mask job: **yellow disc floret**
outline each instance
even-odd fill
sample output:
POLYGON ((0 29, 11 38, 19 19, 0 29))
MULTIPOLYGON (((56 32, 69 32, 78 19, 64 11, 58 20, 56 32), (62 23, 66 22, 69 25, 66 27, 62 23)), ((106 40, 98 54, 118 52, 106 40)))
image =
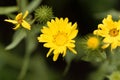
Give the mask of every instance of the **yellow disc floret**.
POLYGON ((99 44, 99 41, 97 37, 89 37, 89 39, 87 41, 87 47, 93 49, 94 49, 98 48, 99 44))

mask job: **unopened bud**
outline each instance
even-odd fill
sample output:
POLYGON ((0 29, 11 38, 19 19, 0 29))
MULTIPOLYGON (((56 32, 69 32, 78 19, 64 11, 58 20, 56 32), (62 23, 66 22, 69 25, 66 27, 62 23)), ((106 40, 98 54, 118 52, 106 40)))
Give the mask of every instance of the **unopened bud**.
POLYGON ((46 23, 49 19, 50 21, 53 16, 52 8, 51 8, 47 6, 43 6, 39 7, 39 8, 35 10, 35 17, 37 20, 37 21, 41 23, 46 23))

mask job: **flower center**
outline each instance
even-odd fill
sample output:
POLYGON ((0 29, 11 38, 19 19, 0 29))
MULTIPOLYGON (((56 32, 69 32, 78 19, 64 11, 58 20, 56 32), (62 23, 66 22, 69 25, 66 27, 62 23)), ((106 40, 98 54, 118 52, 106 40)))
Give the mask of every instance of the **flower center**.
POLYGON ((21 24, 23 19, 24 18, 21 18, 17 20, 19 24, 21 24))
POLYGON ((54 36, 54 41, 56 45, 61 46, 65 44, 67 40, 67 36, 66 33, 63 33, 59 32, 58 34, 54 36))
POLYGON ((96 49, 99 45, 99 40, 95 37, 90 37, 87 42, 88 49, 89 48, 96 49))
POLYGON ((119 30, 118 30, 115 28, 114 28, 109 31, 109 35, 113 37, 117 36, 119 34, 119 30))

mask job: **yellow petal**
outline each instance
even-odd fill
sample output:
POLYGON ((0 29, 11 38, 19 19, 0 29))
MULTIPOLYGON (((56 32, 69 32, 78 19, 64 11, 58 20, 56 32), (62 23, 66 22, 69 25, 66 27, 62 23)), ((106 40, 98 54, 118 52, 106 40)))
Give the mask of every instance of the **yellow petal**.
POLYGON ((49 28, 44 26, 43 25, 43 29, 41 29, 41 32, 45 34, 51 34, 51 32, 49 28))
POLYGON ((113 39, 109 37, 107 37, 103 39, 103 42, 108 43, 114 42, 113 41, 113 39))
POLYGON ((110 44, 105 44, 102 46, 102 50, 103 49, 107 48, 110 44))
POLYGON ((47 54, 46 57, 48 57, 52 51, 54 49, 50 49, 47 54))
POLYGON ((120 46, 120 42, 118 42, 118 46, 120 46))
POLYGON ((40 37, 36 38, 40 41, 38 42, 51 42, 52 41, 52 37, 49 36, 44 34, 41 34, 40 37))
POLYGON ((75 40, 71 40, 68 42, 75 43, 75 40))
POLYGON ((115 42, 111 44, 111 50, 116 48, 117 47, 117 43, 115 42))
POLYGON ((110 15, 108 15, 107 18, 103 19, 103 24, 107 24, 110 23, 110 25, 113 21, 112 20, 112 16, 110 15))
POLYGON ((23 19, 22 25, 23 27, 29 30, 31 30, 31 27, 29 23, 28 23, 24 20, 23 19))
POLYGON ((64 22, 65 20, 65 23, 68 23, 69 19, 67 18, 65 18, 64 22))
POLYGON ((12 28, 15 30, 19 28, 20 26, 20 24, 17 24, 15 28, 12 28))
POLYGON ((22 19, 22 13, 19 13, 15 18, 16 22, 17 21, 20 19, 22 19))
POLYGON ((58 54, 54 54, 53 59, 53 61, 56 61, 58 58, 59 54, 57 53, 58 54))
POLYGON ((66 47, 64 47, 63 54, 63 58, 66 54, 66 47))
POLYGON ((26 11, 23 17, 24 20, 27 16, 29 12, 27 11, 26 11))
POLYGON ((45 47, 49 48, 54 46, 53 43, 48 43, 50 42, 46 43, 45 42, 44 47, 45 47))
POLYGON ((48 27, 52 25, 51 22, 48 21, 47 23, 48 27))
MULTIPOLYGON (((57 17, 55 19, 56 22, 59 22, 59 18, 57 17)), ((55 21, 52 19, 51 22, 55 21), (52 20, 53 20, 53 21, 52 20)))
POLYGON ((69 47, 67 48, 75 54, 77 54, 77 53, 73 48, 69 47))
POLYGON ((78 32, 78 30, 75 30, 71 32, 69 36, 69 39, 72 39, 76 37, 78 32))
POLYGON ((66 48, 66 46, 58 46, 60 47, 56 48, 54 52, 56 53, 60 53, 63 54, 63 53, 66 48))
POLYGON ((63 22, 63 18, 60 18, 60 21, 63 22))
POLYGON ((103 30, 108 31, 109 30, 105 25, 101 24, 98 25, 98 30, 102 30, 103 32, 103 30))
POLYGON ((66 45, 72 48, 75 47, 75 44, 71 43, 69 43, 66 45))
POLYGON ((17 21, 15 20, 6 19, 3 21, 9 22, 15 24, 17 24, 17 21))
POLYGON ((77 23, 74 23, 72 26, 72 30, 75 30, 77 27, 77 23))
POLYGON ((98 30, 94 30, 93 33, 94 35, 98 35, 98 30))

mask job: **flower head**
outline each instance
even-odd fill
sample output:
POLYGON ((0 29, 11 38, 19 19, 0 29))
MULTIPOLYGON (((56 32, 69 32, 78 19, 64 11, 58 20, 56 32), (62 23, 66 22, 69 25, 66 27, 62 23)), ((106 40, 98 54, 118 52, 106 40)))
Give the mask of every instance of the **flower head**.
POLYGON ((99 24, 98 27, 98 29, 94 31, 94 34, 97 35, 104 37, 103 41, 105 44, 101 47, 104 49, 108 47, 110 44, 111 46, 111 50, 117 48, 115 47, 120 46, 120 20, 118 21, 114 21, 112 20, 112 16, 110 15, 108 15, 107 18, 103 19, 103 24, 99 24))
POLYGON ((87 48, 94 50, 98 48, 100 44, 100 42, 98 38, 94 36, 92 36, 87 39, 87 43, 85 44, 87 44, 87 48))
POLYGON ((88 34, 90 35, 83 36, 85 37, 80 39, 80 43, 82 47, 85 51, 85 52, 94 51, 99 49, 101 45, 101 38, 92 34, 88 34))
POLYGON ((24 15, 21 13, 18 14, 15 18, 15 20, 7 19, 5 19, 5 21, 15 24, 17 26, 14 28, 12 28, 16 30, 17 29, 20 27, 21 24, 22 26, 23 27, 29 30, 31 29, 31 28, 30 24, 24 20, 27 16, 28 15, 28 11, 26 11, 24 15))
POLYGON ((77 23, 74 23, 73 26, 71 22, 68 22, 68 18, 62 19, 64 18, 55 18, 55 20, 52 19, 50 23, 48 20, 47 25, 48 26, 43 26, 43 29, 41 30, 42 34, 38 37, 39 42, 45 42, 44 47, 50 48, 47 54, 47 58, 49 56, 52 51, 53 51, 54 56, 53 57, 53 61, 56 61, 60 53, 61 54, 63 55, 63 58, 66 54, 66 52, 67 48, 75 54, 78 53, 73 49, 75 46, 75 40, 73 40, 76 36, 78 32, 77 28, 76 30, 77 26, 77 23))

